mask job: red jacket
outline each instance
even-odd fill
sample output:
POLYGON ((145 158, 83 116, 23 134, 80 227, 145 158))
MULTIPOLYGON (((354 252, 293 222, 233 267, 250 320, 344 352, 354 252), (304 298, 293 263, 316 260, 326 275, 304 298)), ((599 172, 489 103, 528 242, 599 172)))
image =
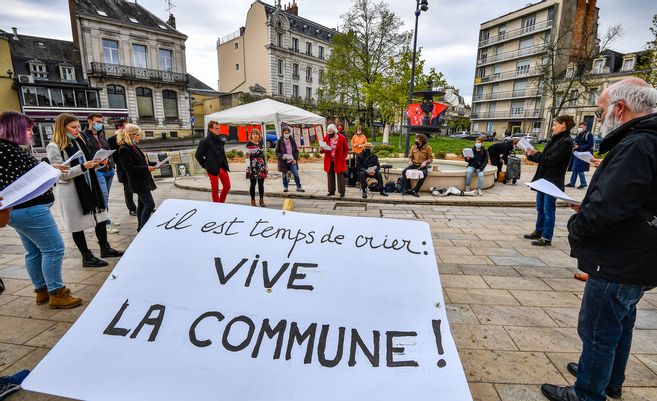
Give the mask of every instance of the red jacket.
MULTIPOLYGON (((347 155, 348 157, 349 150, 346 138, 342 134, 338 134, 338 139, 337 146, 335 150, 334 169, 334 173, 342 173, 347 170, 346 161, 347 155)), ((324 169, 327 173, 330 171, 331 157, 331 150, 323 150, 324 156, 324 169)), ((328 135, 325 135, 323 139, 324 142, 330 145, 330 139, 328 135)))

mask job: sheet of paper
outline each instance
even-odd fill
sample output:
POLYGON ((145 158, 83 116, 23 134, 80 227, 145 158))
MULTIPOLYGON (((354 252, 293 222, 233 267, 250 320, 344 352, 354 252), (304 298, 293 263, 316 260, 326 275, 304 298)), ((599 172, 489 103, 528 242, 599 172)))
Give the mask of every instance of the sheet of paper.
POLYGON ((463 156, 466 157, 470 158, 474 158, 474 154, 472 149, 470 148, 464 148, 463 151, 463 156))
POLYGON ((154 166, 156 168, 154 169, 159 169, 161 166, 170 161, 170 157, 168 157, 163 160, 159 162, 154 166))
POLYGON ((102 161, 110 157, 115 151, 116 150, 113 150, 99 149, 94 156, 93 159, 94 160, 102 161))
POLYGON ((59 170, 54 168, 45 162, 41 162, 0 192, 0 196, 4 197, 0 210, 24 203, 44 193, 55 184, 61 173, 59 170))
POLYGON ((582 203, 571 198, 552 183, 544 179, 540 179, 530 183, 526 183, 526 185, 535 190, 546 194, 556 198, 564 201, 569 204, 578 205, 582 203))
POLYGON ((68 165, 73 159, 79 158, 83 156, 83 152, 80 150, 73 155, 62 163, 60 164, 64 165, 68 165))
POLYGON ((534 148, 531 144, 527 139, 523 137, 523 138, 520 139, 517 145, 517 147, 521 149, 522 151, 533 150, 534 148))
POLYGON ((373 166, 371 167, 366 170, 368 174, 369 173, 374 173, 376 170, 376 166, 373 166))
POLYGON ((289 154, 284 154, 283 157, 284 160, 293 160, 293 156, 289 154))
POLYGON ((327 144, 327 143, 323 141, 319 141, 319 143, 320 147, 324 150, 332 150, 331 146, 327 144))
POLYGON ((590 164, 593 158, 594 158, 591 152, 585 151, 587 152, 582 152, 574 151, 573 154, 575 157, 590 164))

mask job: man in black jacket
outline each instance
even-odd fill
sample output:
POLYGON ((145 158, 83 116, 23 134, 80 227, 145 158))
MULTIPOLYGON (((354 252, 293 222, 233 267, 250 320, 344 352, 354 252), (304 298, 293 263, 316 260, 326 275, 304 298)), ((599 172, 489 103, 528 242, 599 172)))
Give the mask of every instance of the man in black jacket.
POLYGON ((225 152, 224 146, 229 136, 221 134, 219 122, 213 121, 208 122, 208 134, 205 138, 201 140, 196 151, 195 158, 206 171, 211 183, 211 194, 213 202, 224 203, 226 199, 231 186, 230 184, 229 167, 228 161, 225 152), (222 186, 221 193, 219 193, 219 180, 222 186))
POLYGON ((633 327, 636 317, 636 306, 646 290, 657 286, 657 185, 657 114, 653 111, 657 100, 657 91, 640 78, 629 78, 608 87, 599 97, 597 115, 604 138, 600 146, 600 153, 608 153, 593 176, 587 194, 568 224, 571 253, 578 261, 579 269, 589 274, 584 290, 578 324, 578 332, 584 346, 578 363, 568 363, 567 368, 577 379, 574 386, 564 387, 546 384, 541 387, 544 396, 553 401, 604 401, 606 396, 620 398, 631 345, 633 327))
POLYGON ((380 165, 377 156, 372 152, 373 144, 368 142, 364 144, 364 149, 356 158, 356 169, 359 179, 361 187, 363 200, 367 198, 367 179, 370 177, 376 178, 381 196, 388 196, 383 185, 383 179, 380 170, 380 165))

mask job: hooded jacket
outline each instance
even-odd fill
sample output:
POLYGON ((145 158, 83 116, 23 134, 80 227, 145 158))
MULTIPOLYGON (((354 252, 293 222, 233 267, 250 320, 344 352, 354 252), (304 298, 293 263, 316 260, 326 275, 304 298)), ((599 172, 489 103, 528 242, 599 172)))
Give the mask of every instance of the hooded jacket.
POLYGON ((571 255, 577 258, 579 269, 593 276, 624 284, 657 286, 657 229, 648 224, 645 215, 657 216, 657 113, 630 120, 607 135, 600 145, 600 153, 608 153, 594 175, 578 213, 572 216, 568 224, 571 255))

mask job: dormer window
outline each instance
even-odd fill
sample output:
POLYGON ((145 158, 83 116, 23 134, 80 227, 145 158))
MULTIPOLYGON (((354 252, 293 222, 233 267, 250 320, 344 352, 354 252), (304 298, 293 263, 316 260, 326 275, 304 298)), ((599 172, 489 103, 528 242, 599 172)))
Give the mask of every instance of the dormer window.
POLYGON ((575 71, 575 67, 573 66, 569 66, 567 69, 566 74, 566 78, 572 78, 574 75, 575 71))
POLYGON ((97 13, 101 16, 107 17, 107 13, 103 11, 99 10, 97 10, 97 13))
POLYGON ((593 66, 593 73, 598 74, 602 74, 604 65, 604 59, 598 59, 594 61, 593 66))
POLYGON ((625 59, 623 60, 622 71, 630 71, 634 70, 635 63, 635 59, 633 58, 628 58, 630 59, 625 59))
POLYGON ((38 79, 47 79, 48 77, 47 69, 45 64, 37 60, 33 60, 33 61, 28 62, 31 76, 38 79))
POLYGON ((74 81, 76 80, 75 75, 75 70, 73 66, 67 66, 61 65, 63 66, 59 66, 61 79, 63 81, 74 81))
POLYGON ((130 17, 129 16, 129 20, 134 23, 138 24, 139 22, 136 18, 130 17))

